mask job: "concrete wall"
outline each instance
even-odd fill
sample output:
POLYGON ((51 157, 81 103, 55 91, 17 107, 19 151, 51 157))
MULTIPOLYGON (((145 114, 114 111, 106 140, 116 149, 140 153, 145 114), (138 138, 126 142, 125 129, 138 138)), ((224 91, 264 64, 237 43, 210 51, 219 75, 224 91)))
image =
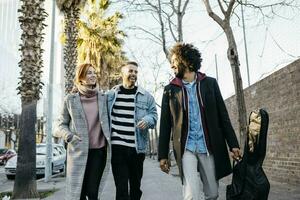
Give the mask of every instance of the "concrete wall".
MULTIPOLYGON (((247 88, 244 93, 246 102, 247 116, 251 110, 259 108, 264 108, 268 111, 270 120, 269 126, 267 148, 267 155, 264 164, 264 168, 269 178, 274 181, 278 181, 293 184, 300 184, 300 58, 294 62, 247 88)), ((237 110, 234 95, 226 100, 227 108, 234 127, 238 134, 237 117, 237 110)))

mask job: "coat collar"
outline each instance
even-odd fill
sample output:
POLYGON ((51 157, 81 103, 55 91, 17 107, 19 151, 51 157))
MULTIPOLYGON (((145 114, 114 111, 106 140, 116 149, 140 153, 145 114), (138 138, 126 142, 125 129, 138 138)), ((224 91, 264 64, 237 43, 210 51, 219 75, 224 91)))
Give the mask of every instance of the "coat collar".
MULTIPOLYGON (((141 93, 143 96, 146 92, 146 90, 139 86, 137 86, 137 93, 141 93)), ((111 89, 114 90, 116 92, 120 91, 120 86, 121 88, 122 84, 120 84, 115 86, 111 89)))
MULTIPOLYGON (((183 87, 183 84, 182 79, 175 77, 175 78, 171 80, 170 84, 173 85, 181 87, 183 87)), ((195 74, 197 75, 196 82, 197 83, 206 78, 206 75, 204 73, 198 72, 195 74)))

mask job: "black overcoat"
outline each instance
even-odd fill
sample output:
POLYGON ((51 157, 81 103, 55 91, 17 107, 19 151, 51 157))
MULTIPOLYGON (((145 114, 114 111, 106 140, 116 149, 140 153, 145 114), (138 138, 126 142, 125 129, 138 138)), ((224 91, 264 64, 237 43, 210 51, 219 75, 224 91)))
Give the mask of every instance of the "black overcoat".
MULTIPOLYGON (((197 73, 197 77, 196 81, 197 87, 197 95, 202 118, 202 124, 204 128, 204 133, 209 152, 214 157, 216 174, 217 179, 220 179, 228 175, 232 172, 228 151, 226 143, 227 143, 230 149, 239 147, 236 135, 230 121, 228 113, 217 82, 214 78, 208 77, 201 73, 197 73)), ((185 148, 188 132, 188 103, 187 94, 180 78, 174 78, 164 89, 161 111, 160 131, 158 151, 158 156, 159 160, 168 158, 170 140, 172 137, 175 158, 179 169, 179 173, 182 179, 183 178, 182 165, 182 157, 185 148)))

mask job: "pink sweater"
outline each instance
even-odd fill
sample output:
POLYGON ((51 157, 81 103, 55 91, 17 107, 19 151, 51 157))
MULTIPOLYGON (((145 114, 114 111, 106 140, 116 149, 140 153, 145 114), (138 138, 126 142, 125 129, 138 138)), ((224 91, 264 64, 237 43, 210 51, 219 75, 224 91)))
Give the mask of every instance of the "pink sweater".
POLYGON ((95 149, 100 148, 105 146, 105 137, 104 137, 100 123, 99 114, 99 109, 101 109, 102 108, 98 108, 98 102, 97 96, 99 95, 95 95, 95 96, 88 98, 84 96, 80 96, 81 101, 86 118, 88 126, 89 142, 89 148, 91 149, 95 149))

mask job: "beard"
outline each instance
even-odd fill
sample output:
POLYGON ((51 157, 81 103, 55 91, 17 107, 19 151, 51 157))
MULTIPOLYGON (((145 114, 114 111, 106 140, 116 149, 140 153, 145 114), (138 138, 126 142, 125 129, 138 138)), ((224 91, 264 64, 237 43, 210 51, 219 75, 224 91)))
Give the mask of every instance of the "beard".
POLYGON ((133 84, 134 86, 137 79, 137 77, 135 76, 128 76, 127 79, 128 83, 130 83, 131 87, 133 84), (134 79, 135 80, 132 79, 133 77, 134 79))
POLYGON ((183 79, 184 75, 184 68, 183 67, 179 67, 178 70, 177 74, 176 72, 175 75, 176 77, 180 79, 183 79))

